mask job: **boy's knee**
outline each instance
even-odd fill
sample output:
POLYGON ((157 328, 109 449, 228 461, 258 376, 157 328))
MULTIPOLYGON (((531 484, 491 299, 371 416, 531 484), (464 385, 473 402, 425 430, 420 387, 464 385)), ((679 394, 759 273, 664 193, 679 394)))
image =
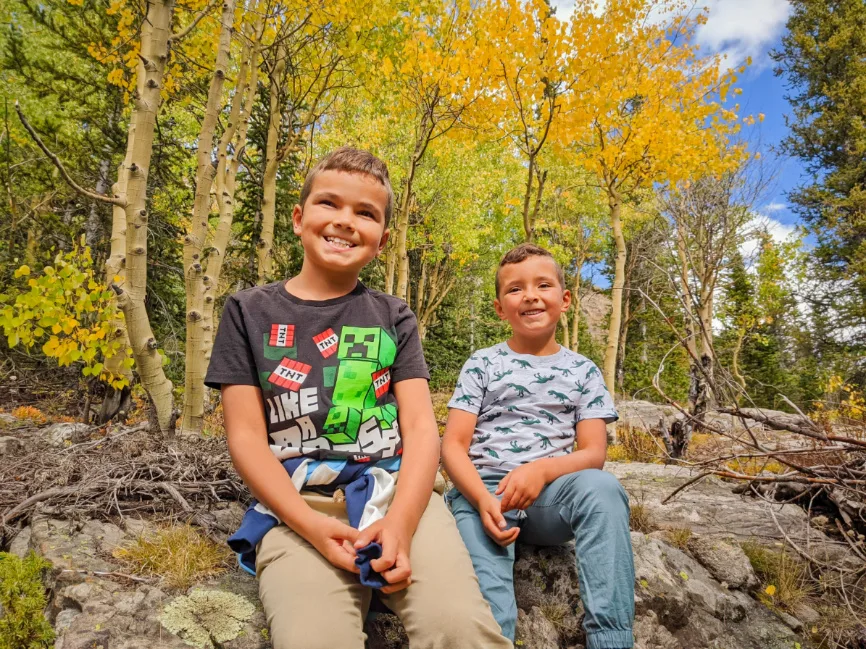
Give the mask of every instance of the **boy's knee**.
POLYGON ((467 638, 488 639, 502 639, 499 625, 485 603, 483 610, 479 605, 467 606, 465 602, 442 602, 441 606, 437 606, 435 610, 426 610, 422 620, 418 620, 418 637, 430 638, 429 647, 458 647, 465 646, 467 638))
POLYGON ((363 636, 360 629, 342 629, 334 625, 324 624, 316 628, 312 629, 305 625, 296 625, 274 623, 271 627, 271 636, 274 649, 333 649, 337 648, 356 649, 362 649, 364 645, 363 636))
POLYGON ((628 496, 618 479, 611 473, 597 469, 586 469, 573 474, 571 485, 574 490, 573 496, 576 503, 580 503, 594 510, 613 512, 620 511, 628 511, 628 496))

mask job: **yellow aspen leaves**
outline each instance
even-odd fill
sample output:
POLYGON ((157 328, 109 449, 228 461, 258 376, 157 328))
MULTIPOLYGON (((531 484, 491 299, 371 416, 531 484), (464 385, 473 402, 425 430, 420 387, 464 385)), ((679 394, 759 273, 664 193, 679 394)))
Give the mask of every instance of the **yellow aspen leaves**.
POLYGON ((112 321, 122 318, 110 291, 100 283, 95 274, 89 249, 76 247, 69 252, 57 254, 51 265, 46 266, 39 275, 32 276, 29 266, 20 266, 13 275, 19 280, 27 277, 26 286, 13 295, 0 295, 0 327, 9 347, 23 346, 28 349, 38 344, 46 356, 55 359, 60 367, 83 362, 81 370, 84 377, 96 376, 117 388, 125 386, 126 378, 108 373, 104 367, 104 360, 116 354, 120 344, 112 336, 112 321))

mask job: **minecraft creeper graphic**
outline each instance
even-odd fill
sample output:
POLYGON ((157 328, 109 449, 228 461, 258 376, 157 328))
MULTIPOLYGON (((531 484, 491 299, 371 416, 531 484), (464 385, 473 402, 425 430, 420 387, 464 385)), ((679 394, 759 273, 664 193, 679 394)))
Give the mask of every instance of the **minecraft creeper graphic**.
POLYGON ((391 428, 397 416, 396 407, 392 404, 376 406, 377 397, 387 391, 389 376, 386 371, 394 362, 396 355, 396 343, 389 334, 379 327, 353 327, 345 326, 341 330, 337 355, 339 362, 337 369, 331 408, 324 424, 323 436, 335 444, 346 444, 357 442, 360 425, 374 416, 382 428, 391 428))

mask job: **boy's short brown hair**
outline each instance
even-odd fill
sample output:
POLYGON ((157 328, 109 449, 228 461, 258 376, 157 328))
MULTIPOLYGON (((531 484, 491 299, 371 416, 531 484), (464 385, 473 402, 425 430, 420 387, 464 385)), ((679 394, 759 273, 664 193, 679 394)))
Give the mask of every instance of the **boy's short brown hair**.
POLYGON ((550 258, 554 263, 556 270, 557 279, 562 289, 565 290, 565 282, 564 273, 560 265, 549 251, 541 247, 531 243, 523 243, 508 251, 503 257, 498 266, 495 277, 495 290, 497 298, 499 297, 500 285, 499 280, 500 270, 507 265, 520 263, 530 257, 537 256, 550 258))
POLYGON ((310 195, 315 178, 321 173, 327 171, 338 171, 348 173, 363 174, 373 178, 383 185, 387 193, 387 200, 385 208, 384 223, 387 229, 392 215, 394 198, 386 163, 367 151, 348 146, 342 146, 328 154, 315 165, 306 176, 300 195, 299 201, 302 208, 310 195))

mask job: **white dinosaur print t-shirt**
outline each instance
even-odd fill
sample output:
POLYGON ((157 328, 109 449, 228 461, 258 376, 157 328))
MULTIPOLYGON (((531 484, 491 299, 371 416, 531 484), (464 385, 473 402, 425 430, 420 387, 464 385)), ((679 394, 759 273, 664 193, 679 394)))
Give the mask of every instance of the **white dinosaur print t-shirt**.
POLYGON ((447 406, 476 414, 478 418, 468 455, 482 475, 506 473, 523 464, 542 458, 560 456, 571 452, 574 448, 576 425, 580 420, 598 418, 610 423, 618 419, 612 399, 605 386, 598 367, 587 358, 563 347, 554 355, 540 356, 514 353, 506 343, 476 351, 463 366, 454 394, 447 406))

